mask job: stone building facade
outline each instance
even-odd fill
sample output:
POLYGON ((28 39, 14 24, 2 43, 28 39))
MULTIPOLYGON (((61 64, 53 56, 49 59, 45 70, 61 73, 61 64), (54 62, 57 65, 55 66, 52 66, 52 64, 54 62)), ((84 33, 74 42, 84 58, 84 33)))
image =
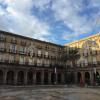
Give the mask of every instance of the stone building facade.
POLYGON ((49 42, 42 41, 35 39, 30 38, 14 34, 8 32, 0 31, 0 84, 18 85, 25 85, 42 84, 64 84, 64 71, 63 64, 59 59, 61 55, 62 49, 63 51, 63 46, 54 44, 49 42))
POLYGON ((100 83, 99 76, 100 78, 100 35, 99 33, 95 35, 67 44, 63 45, 65 46, 55 44, 53 43, 42 41, 35 39, 19 35, 8 32, 2 31, 0 31, 0 84, 15 85, 34 85, 38 84, 42 85, 53 84, 68 84, 66 83, 73 84, 80 84, 81 80, 84 83, 92 85, 94 84, 94 82, 100 83), (74 49, 74 51, 77 47, 79 51, 77 52, 80 54, 80 58, 75 61, 75 66, 72 65, 72 61, 71 60, 66 62, 66 63, 61 59, 64 54, 66 48, 68 53, 70 49, 74 49))

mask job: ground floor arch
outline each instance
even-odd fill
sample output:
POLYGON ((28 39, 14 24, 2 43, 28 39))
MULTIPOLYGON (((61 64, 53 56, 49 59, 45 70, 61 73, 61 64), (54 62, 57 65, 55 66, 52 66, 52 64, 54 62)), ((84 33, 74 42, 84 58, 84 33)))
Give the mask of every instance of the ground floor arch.
POLYGON ((33 83, 33 72, 31 71, 30 70, 27 74, 27 83, 28 85, 32 85, 33 83))
POLYGON ((82 77, 81 72, 78 72, 77 75, 77 84, 81 84, 80 83, 82 79, 82 77))
POLYGON ((0 84, 3 84, 3 72, 4 71, 0 70, 0 84))
POLYGON ((97 84, 100 85, 100 76, 99 72, 96 72, 95 79, 97 84))
POLYGON ((44 84, 47 85, 49 81, 48 80, 48 72, 44 72, 44 84))
POLYGON ((24 83, 24 72, 23 71, 19 71, 18 73, 17 80, 17 84, 19 85, 23 85, 24 83))
POLYGON ((90 73, 89 72, 85 72, 85 83, 88 85, 90 85, 90 73))
POLYGON ((56 80, 55 77, 56 79, 56 75, 53 71, 51 74, 51 84, 55 84, 56 80))
POLYGON ((62 76, 61 78, 61 73, 57 73, 57 83, 60 84, 62 83, 62 78, 61 80, 62 76))
POLYGON ((7 74, 6 81, 8 85, 13 85, 14 83, 14 72, 12 71, 8 71, 7 74))
POLYGON ((36 72, 36 84, 41 84, 41 72, 36 72))

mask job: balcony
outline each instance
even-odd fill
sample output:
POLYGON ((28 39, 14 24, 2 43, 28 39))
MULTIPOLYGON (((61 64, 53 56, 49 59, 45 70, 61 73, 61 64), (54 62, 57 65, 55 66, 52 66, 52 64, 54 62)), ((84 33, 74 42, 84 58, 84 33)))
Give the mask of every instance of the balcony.
POLYGON ((36 54, 34 53, 27 53, 28 56, 35 57, 36 54))
POLYGON ((27 52, 23 51, 19 51, 19 54, 22 55, 27 55, 27 52))
POLYGON ((37 57, 42 58, 44 56, 41 54, 37 54, 37 57))
POLYGON ((13 40, 12 38, 11 43, 16 44, 17 44, 17 40, 13 40))
POLYGON ((49 58, 49 55, 44 55, 44 58, 49 58))
POLYGON ((9 53, 11 53, 16 54, 17 52, 17 50, 11 49, 9 49, 9 53))

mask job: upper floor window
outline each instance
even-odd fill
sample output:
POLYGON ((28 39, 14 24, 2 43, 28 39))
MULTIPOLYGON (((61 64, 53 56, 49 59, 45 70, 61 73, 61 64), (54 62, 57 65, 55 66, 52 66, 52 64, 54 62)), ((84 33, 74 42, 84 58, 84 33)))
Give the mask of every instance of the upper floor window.
POLYGON ((15 37, 14 36, 11 40, 12 43, 17 43, 17 41, 15 37))
POLYGON ((25 57, 24 56, 20 56, 20 60, 19 63, 21 64, 25 64, 25 57))
POLYGON ((0 43, 0 48, 4 48, 4 43, 0 43))
POLYGON ((45 55, 48 56, 48 52, 45 52, 45 55))
POLYGON ((26 47, 20 46, 20 52, 26 52, 26 47))
POLYGON ((39 49, 38 52, 39 56, 41 53, 41 51, 39 49))
POLYGON ((0 54, 0 62, 4 62, 6 60, 6 56, 4 54, 0 54))
POLYGON ((97 62, 97 61, 96 57, 93 57, 93 64, 96 64, 97 62))
POLYGON ((5 35, 1 34, 0 35, 0 40, 5 40, 5 35))
POLYGON ((15 61, 15 56, 14 55, 10 55, 9 58, 9 62, 11 63, 15 61))

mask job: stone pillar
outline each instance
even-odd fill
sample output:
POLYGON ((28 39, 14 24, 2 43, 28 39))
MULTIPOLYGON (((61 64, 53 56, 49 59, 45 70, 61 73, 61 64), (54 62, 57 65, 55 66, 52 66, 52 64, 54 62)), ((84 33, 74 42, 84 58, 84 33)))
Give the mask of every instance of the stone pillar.
POLYGON ((93 85, 94 83, 94 78, 93 71, 91 71, 90 74, 90 84, 93 85))
POLYGON ((44 82, 44 70, 42 70, 41 75, 41 83, 43 86, 44 82))
POLYGON ((25 70, 24 75, 24 85, 27 85, 27 72, 25 70))
POLYGON ((55 85, 58 84, 58 73, 56 71, 55 76, 55 85))
POLYGON ((51 84, 51 72, 49 72, 48 75, 48 83, 51 84))
POLYGON ((36 84, 36 71, 34 71, 33 74, 33 84, 36 84))
POLYGON ((7 82, 6 78, 7 80, 7 71, 5 70, 3 74, 3 84, 5 85, 7 82))
POLYGON ((17 85, 17 80, 18 72, 15 72, 14 75, 14 85, 17 85))
POLYGON ((85 83, 85 73, 83 72, 81 72, 83 84, 85 83))

